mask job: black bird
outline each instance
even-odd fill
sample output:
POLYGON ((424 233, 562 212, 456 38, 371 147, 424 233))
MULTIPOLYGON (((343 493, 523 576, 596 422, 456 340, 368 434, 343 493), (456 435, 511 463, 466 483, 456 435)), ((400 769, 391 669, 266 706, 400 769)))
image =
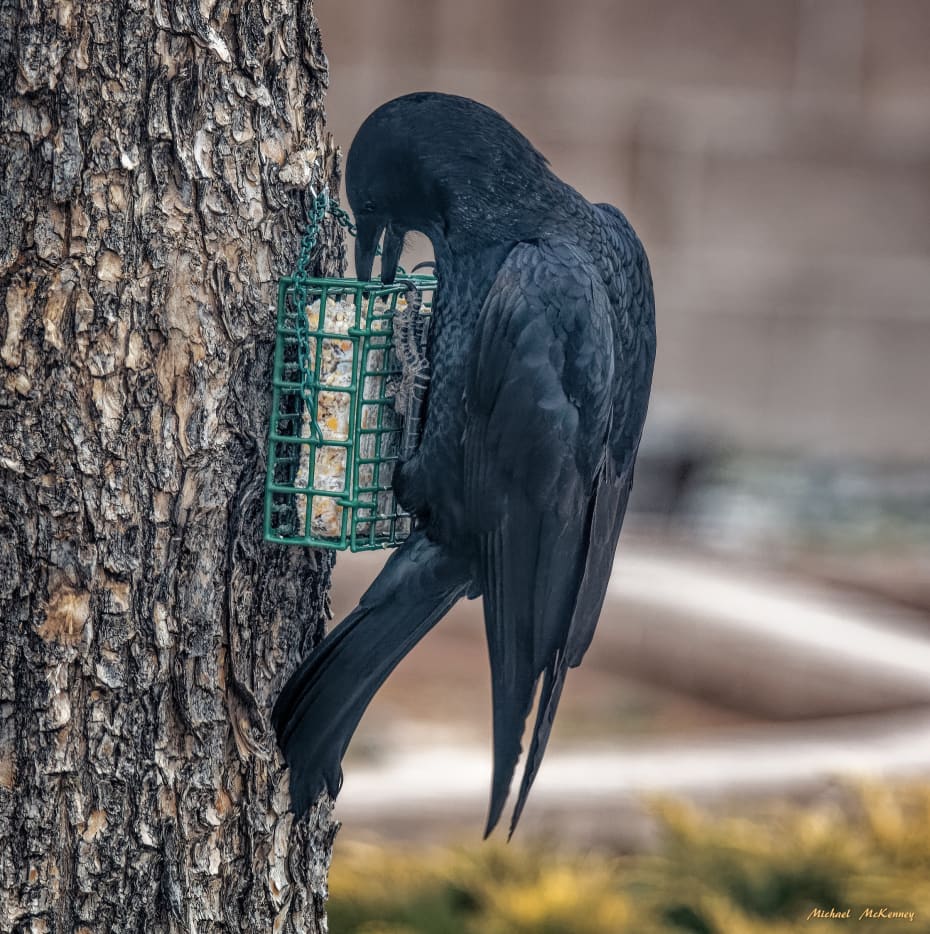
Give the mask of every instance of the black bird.
POLYGON ((352 143, 347 164, 347 193, 357 223, 356 266, 358 278, 367 280, 383 233, 382 282, 392 283, 406 233, 419 230, 432 241, 439 281, 427 351, 432 372, 421 444, 395 472, 396 497, 416 518, 416 529, 393 555, 356 608, 311 654, 285 686, 272 713, 279 742, 290 767, 294 811, 303 813, 324 789, 334 798, 342 782, 341 761, 351 737, 374 693, 409 650, 462 596, 482 596, 492 677, 494 768, 486 835, 496 826, 507 798, 538 681, 542 678, 535 728, 510 828, 513 832, 541 762, 568 668, 579 665, 596 628, 629 495, 649 395, 655 350, 654 303, 650 270, 643 247, 623 213, 608 204, 592 204, 552 173, 545 158, 502 115, 470 99, 424 91, 379 106, 364 122, 352 143))

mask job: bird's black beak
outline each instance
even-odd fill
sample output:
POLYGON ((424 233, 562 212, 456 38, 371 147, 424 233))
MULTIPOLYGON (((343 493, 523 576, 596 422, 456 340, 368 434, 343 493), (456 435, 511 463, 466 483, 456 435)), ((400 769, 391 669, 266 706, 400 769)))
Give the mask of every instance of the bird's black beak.
POLYGON ((356 276, 361 281, 370 281, 372 273, 372 268, 382 231, 384 227, 380 222, 373 218, 363 218, 356 220, 355 260, 356 276))
POLYGON ((389 224, 386 229, 381 260, 381 280, 386 285, 391 285, 395 282, 396 271, 404 245, 404 234, 389 224))

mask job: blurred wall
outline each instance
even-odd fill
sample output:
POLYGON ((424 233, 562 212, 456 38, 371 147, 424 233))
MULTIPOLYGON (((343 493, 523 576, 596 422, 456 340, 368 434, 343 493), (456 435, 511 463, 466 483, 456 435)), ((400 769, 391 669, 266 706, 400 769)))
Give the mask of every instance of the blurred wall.
POLYGON ((659 343, 655 402, 721 431, 740 447, 895 461, 930 457, 930 1, 909 0, 318 0, 316 6, 332 71, 327 107, 330 126, 345 150, 361 120, 379 103, 409 90, 434 89, 475 97, 503 112, 549 157, 555 171, 593 200, 609 200, 627 212, 648 248, 656 284, 659 343))

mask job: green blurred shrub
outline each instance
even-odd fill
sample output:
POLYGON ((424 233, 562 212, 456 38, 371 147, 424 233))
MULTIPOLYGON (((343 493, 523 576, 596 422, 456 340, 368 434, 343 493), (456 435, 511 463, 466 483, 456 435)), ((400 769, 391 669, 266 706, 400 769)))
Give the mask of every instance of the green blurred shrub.
POLYGON ((653 809, 664 832, 662 844, 655 854, 626 857, 569 853, 547 845, 525 846, 494 844, 424 852, 355 845, 337 846, 331 873, 330 934, 686 934, 792 934, 801 930, 848 929, 864 934, 873 931, 930 931, 930 786, 896 789, 862 788, 843 803, 806 808, 783 806, 759 818, 718 817, 675 802, 655 802, 653 809), (857 920, 864 906, 916 912, 916 921, 857 920), (813 907, 851 909, 851 921, 805 921, 813 907))

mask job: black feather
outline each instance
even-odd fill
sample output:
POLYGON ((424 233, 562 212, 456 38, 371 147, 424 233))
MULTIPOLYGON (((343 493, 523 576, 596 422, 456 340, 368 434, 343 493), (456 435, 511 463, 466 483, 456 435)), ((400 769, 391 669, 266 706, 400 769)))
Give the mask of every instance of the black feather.
POLYGON ((293 810, 302 814, 325 789, 334 799, 342 784, 341 760, 361 717, 378 688, 398 663, 465 592, 468 578, 464 565, 416 532, 392 556, 381 573, 362 598, 357 608, 312 652, 286 684, 275 705, 271 719, 291 770, 290 781, 293 810))

